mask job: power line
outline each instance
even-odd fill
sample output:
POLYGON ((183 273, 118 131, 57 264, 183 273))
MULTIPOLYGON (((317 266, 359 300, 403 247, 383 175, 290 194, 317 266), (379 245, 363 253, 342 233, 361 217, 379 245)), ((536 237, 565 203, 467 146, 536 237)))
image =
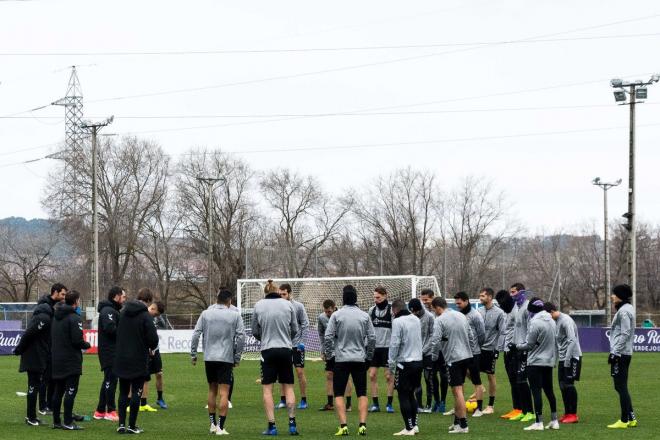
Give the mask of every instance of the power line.
POLYGON ((622 34, 561 38, 536 39, 532 40, 511 40, 439 43, 390 45, 356 46, 330 47, 299 48, 261 49, 220 49, 198 50, 163 50, 141 51, 112 51, 104 52, 82 51, 36 52, 0 52, 0 56, 10 57, 55 56, 142 56, 176 56, 199 55, 265 54, 294 53, 361 51, 422 49, 446 47, 481 46, 548 43, 555 42, 568 42, 615 39, 643 38, 660 36, 660 33, 640 33, 636 34, 622 34))

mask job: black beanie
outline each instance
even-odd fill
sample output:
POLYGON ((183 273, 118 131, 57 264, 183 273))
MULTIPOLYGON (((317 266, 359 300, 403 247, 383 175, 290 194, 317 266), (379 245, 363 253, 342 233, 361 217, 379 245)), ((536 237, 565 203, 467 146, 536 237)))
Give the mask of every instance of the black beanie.
POLYGON ((629 285, 625 284, 615 286, 612 290, 613 294, 624 302, 629 302, 631 297, 632 297, 632 291, 629 285))
POLYGON ((539 298, 537 297, 533 297, 533 298, 529 300, 528 309, 529 312, 535 314, 540 312, 544 310, 544 305, 543 301, 539 298))
POLYGON ((357 293, 355 288, 351 285, 346 285, 343 289, 343 304, 346 305, 355 305, 357 302, 357 293))
POLYGON ((496 295, 495 298, 499 305, 502 310, 507 314, 511 312, 515 304, 515 300, 511 296, 509 291, 505 290, 499 290, 496 295))
POLYGON ((413 312, 417 312, 423 309, 423 307, 421 302, 418 298, 414 298, 409 301, 408 305, 408 309, 413 312))

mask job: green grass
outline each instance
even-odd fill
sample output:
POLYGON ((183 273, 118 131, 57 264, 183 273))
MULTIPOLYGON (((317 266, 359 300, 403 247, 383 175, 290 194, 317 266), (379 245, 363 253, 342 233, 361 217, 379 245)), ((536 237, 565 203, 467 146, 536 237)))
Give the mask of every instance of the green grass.
MULTIPOLYGON (((563 425, 558 432, 531 433, 523 432, 521 423, 504 421, 493 415, 470 421, 470 436, 493 439, 510 439, 543 436, 557 439, 610 438, 645 439, 660 437, 660 421, 657 417, 657 411, 660 406, 660 356, 656 354, 636 354, 632 363, 630 387, 634 404, 640 423, 639 428, 613 432, 604 427, 618 418, 618 398, 612 386, 605 354, 584 356, 583 379, 578 385, 581 423, 570 426, 563 425)), ((138 424, 145 429, 144 436, 161 440, 197 438, 207 437, 206 386, 203 365, 190 366, 187 355, 164 355, 165 397, 170 409, 152 413, 140 413, 138 424)), ((26 375, 17 373, 18 357, 0 357, 0 370, 2 374, 2 393, 0 397, 0 438, 7 440, 44 437, 51 439, 70 438, 100 439, 115 435, 113 423, 105 421, 84 422, 85 431, 79 432, 54 431, 46 427, 27 427, 23 422, 25 411, 25 398, 16 396, 15 391, 24 391, 26 387, 26 375)), ((266 424, 261 401, 261 387, 255 383, 259 373, 258 362, 245 360, 236 372, 236 389, 226 428, 236 438, 259 438, 266 424)), ((308 438, 330 438, 338 426, 333 413, 321 413, 316 410, 325 403, 323 363, 308 361, 306 370, 309 383, 308 399, 312 408, 298 412, 298 423, 301 434, 308 438)), ((75 407, 77 412, 91 415, 96 403, 101 376, 96 356, 91 355, 84 358, 84 373, 75 407)), ((383 413, 371 415, 368 420, 369 436, 373 438, 388 438, 403 427, 399 412, 392 414, 383 413)), ((437 414, 421 414, 420 419, 421 438, 445 437, 451 419, 437 414)), ((500 390, 495 410, 499 414, 509 409, 510 403, 508 385, 505 380, 502 361, 500 361, 498 375, 500 390)), ((280 409, 276 414, 279 429, 286 433, 286 413, 280 409)), ((350 435, 355 435, 357 422, 356 411, 349 414, 350 435)), ((555 387, 560 413, 562 408, 558 387, 555 387)), ((153 406, 155 399, 155 389, 149 399, 153 406)), ((550 415, 546 404, 546 420, 550 415)), ((49 422, 51 417, 41 417, 49 422)))

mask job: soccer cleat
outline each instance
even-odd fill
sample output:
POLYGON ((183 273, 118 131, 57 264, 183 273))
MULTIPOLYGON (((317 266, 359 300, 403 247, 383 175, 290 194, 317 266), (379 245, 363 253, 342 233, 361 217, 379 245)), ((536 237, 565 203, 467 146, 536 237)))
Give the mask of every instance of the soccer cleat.
POLYGON ((389 413, 394 413, 394 409, 392 405, 391 404, 387 404, 389 405, 386 405, 386 412, 389 413))
POLYGON ((612 424, 608 425, 607 424, 607 428, 612 429, 624 429, 628 428, 628 422, 623 422, 620 420, 612 424))
POLYGON ((472 417, 481 417, 483 416, 483 412, 480 410, 477 409, 473 412, 472 417))
POLYGON ((417 425, 416 424, 413 428, 413 430, 415 434, 419 434, 420 430, 419 431, 419 426, 417 425))
POLYGON ((106 415, 106 413, 105 412, 101 412, 97 410, 93 413, 93 419, 97 420, 101 420, 105 419, 106 415))
POLYGON ((367 434, 367 430, 366 426, 359 426, 358 431, 358 435, 361 436, 366 436, 367 434))
POLYGON ((351 406, 347 406, 346 409, 347 412, 352 412, 352 408, 351 406))
POLYGON ((450 431, 449 430, 449 434, 465 434, 469 433, 469 427, 465 426, 467 427, 464 428, 459 425, 456 425, 454 429, 450 431))
POLYGON ((566 414, 560 421, 560 423, 567 424, 571 424, 580 422, 578 417, 577 414, 566 414))
POLYGON ((61 429, 66 430, 83 430, 84 428, 72 422, 71 424, 67 425, 68 424, 63 424, 61 425, 61 429))
POLYGON ((218 430, 219 430, 217 425, 214 424, 210 424, 209 430, 209 434, 213 435, 217 434, 218 430))
POLYGON ((319 411, 332 411, 334 410, 334 406, 330 404, 325 404, 324 406, 319 409, 319 411))
POLYGON ((437 413, 443 413, 446 411, 446 407, 445 402, 435 402, 432 409, 432 412, 437 413))
POLYGON ((543 423, 541 422, 536 422, 531 425, 524 428, 525 431, 543 431, 544 429, 543 423))
POLYGON ((303 410, 308 408, 308 405, 306 401, 302 401, 297 405, 297 409, 303 410))
POLYGON ((628 421, 628 426, 629 428, 633 428, 637 427, 637 420, 635 419, 628 421))
POLYGON ((73 420, 79 422, 84 421, 86 418, 86 416, 73 413, 72 416, 73 420))
POLYGON ((461 426, 457 424, 453 424, 449 426, 448 431, 450 432, 457 428, 458 427, 459 427, 461 426))
MULTIPOLYGON (((347 426, 342 427, 340 426, 335 434, 335 436, 347 436, 349 435, 349 431, 347 426)), ((366 432, 366 427, 365 430, 366 432)))
POLYGON ((557 430, 561 429, 560 428, 558 420, 553 420, 545 426, 545 429, 557 430))
POLYGON ((368 412, 372 413, 379 412, 380 412, 380 407, 377 405, 371 405, 373 406, 369 407, 368 412))
POLYGON ((116 431, 119 434, 124 434, 126 433, 126 429, 124 425, 119 425, 119 426, 116 431))
POLYGON ((286 403, 281 401, 275 406, 275 409, 282 409, 286 408, 286 403))
POLYGON ((53 423, 52 428, 53 429, 62 429, 63 427, 61 423, 53 423))
POLYGON ((500 416, 500 418, 505 419, 510 419, 517 416, 522 413, 522 411, 517 409, 513 409, 507 413, 500 416))
POLYGON ((271 428, 267 428, 264 432, 263 430, 262 435, 271 436, 277 436, 278 434, 277 428, 275 427, 271 428))
POLYGON ((112 411, 105 413, 104 420, 106 420, 114 422, 118 422, 119 419, 116 411, 112 411))
POLYGON ((228 430, 227 432, 224 428, 222 429, 218 429, 216 433, 216 435, 229 435, 228 430))
POLYGON ((418 412, 421 413, 432 413, 432 408, 429 406, 423 408, 419 408, 418 412))
POLYGON ((298 436, 299 434, 299 432, 297 430, 297 426, 294 424, 289 424, 289 434, 293 436, 298 436))
POLYGON ((449 410, 442 413, 445 416, 449 416, 454 415, 455 411, 453 408, 449 410))
POLYGON ((157 409, 152 407, 148 404, 144 405, 142 405, 139 407, 139 411, 142 412, 155 412, 159 411, 157 409))
POLYGON ((30 426, 38 426, 42 425, 42 424, 41 420, 37 418, 31 419, 27 417, 25 419, 25 423, 30 426))
POLYGON ((531 413, 527 413, 523 415, 523 417, 518 421, 522 422, 527 423, 525 422, 535 421, 536 417, 535 414, 531 413))
POLYGON ((52 411, 49 407, 45 407, 38 410, 39 414, 44 415, 52 415, 52 411))
POLYGON ((141 434, 145 431, 144 430, 137 426, 132 427, 128 426, 130 427, 126 428, 126 433, 129 434, 141 434))
POLYGON ((158 399, 156 402, 157 405, 161 408, 166 410, 167 408, 168 410, 168 405, 166 403, 163 399, 158 399))
POLYGON ((393 434, 395 436, 414 436, 415 434, 414 429, 408 430, 404 428, 400 431, 393 434))
POLYGON ((482 414, 487 415, 495 414, 494 413, 494 407, 492 406, 487 406, 482 412, 482 414))

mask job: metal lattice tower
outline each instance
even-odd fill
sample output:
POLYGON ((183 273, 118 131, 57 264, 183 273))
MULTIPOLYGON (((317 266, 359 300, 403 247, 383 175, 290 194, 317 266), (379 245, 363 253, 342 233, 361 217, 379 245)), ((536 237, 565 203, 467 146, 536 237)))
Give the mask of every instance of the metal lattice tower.
POLYGON ((79 153, 82 149, 82 140, 83 130, 81 126, 83 114, 83 96, 75 65, 72 69, 65 97, 53 102, 52 105, 59 105, 65 107, 65 139, 66 149, 71 153, 79 153))

